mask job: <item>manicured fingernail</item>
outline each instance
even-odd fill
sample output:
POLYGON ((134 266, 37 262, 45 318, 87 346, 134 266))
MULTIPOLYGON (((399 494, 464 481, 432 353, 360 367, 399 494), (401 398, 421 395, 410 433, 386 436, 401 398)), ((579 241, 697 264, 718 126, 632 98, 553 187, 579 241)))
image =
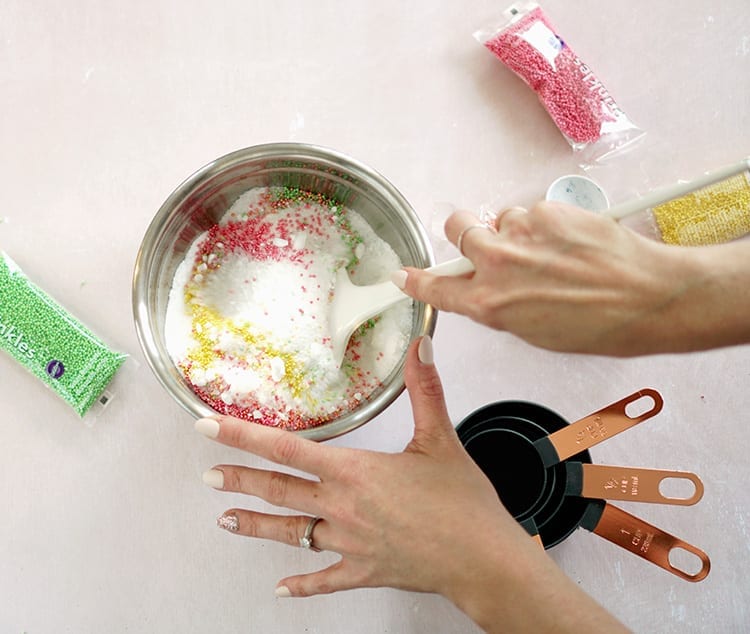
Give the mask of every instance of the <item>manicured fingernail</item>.
POLYGON ((205 484, 211 487, 218 489, 222 489, 224 485, 224 476, 223 472, 217 469, 212 469, 207 471, 202 474, 202 479, 205 484))
POLYGON ((217 526, 223 529, 234 533, 238 532, 239 528, 239 523, 238 519, 236 515, 232 513, 224 514, 217 518, 217 526))
POLYGON ((391 282, 395 285, 401 290, 405 288, 408 275, 406 271, 402 270, 397 270, 391 274, 391 282))
POLYGON ((287 598, 292 596, 291 592, 288 587, 284 586, 280 586, 275 589, 275 596, 279 598, 287 598))
POLYGON ((418 346, 418 357, 421 363, 427 365, 434 365, 434 356, 431 336, 425 334, 422 338, 418 346))
POLYGON ((214 439, 219 435, 220 427, 219 423, 215 420, 210 418, 201 418, 195 422, 194 429, 198 432, 209 438, 214 439))

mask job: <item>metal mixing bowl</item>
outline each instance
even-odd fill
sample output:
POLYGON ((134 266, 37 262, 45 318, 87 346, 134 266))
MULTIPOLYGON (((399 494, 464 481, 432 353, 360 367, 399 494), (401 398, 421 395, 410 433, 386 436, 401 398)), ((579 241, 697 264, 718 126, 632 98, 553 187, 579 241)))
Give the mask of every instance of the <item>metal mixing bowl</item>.
MULTIPOLYGON (((169 356, 164 337, 165 317, 170 290, 175 271, 196 237, 217 223, 241 193, 255 187, 270 186, 294 187, 310 192, 319 193, 356 211, 368 222, 378 236, 390 244, 405 265, 423 268, 435 264, 428 237, 415 212, 403 196, 380 174, 350 157, 324 147, 295 143, 274 143, 242 149, 215 160, 199 170, 178 187, 161 206, 147 230, 136 260, 133 281, 133 309, 137 334, 148 363, 163 386, 181 406, 196 418, 216 413, 193 392, 169 356)), ((379 414, 399 396, 404 388, 403 371, 405 358, 402 358, 380 388, 355 409, 325 424, 295 433, 317 440, 332 438, 357 428, 379 414)), ((412 338, 433 332, 437 314, 431 307, 415 302, 411 334, 412 338)))

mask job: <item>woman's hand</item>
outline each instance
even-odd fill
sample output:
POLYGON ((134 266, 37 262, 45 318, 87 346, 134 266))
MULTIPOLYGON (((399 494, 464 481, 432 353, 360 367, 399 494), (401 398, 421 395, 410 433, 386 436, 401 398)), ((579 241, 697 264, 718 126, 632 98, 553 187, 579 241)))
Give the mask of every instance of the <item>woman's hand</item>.
POLYGON ((476 227, 480 220, 468 212, 456 212, 446 221, 446 235, 455 245, 461 236, 461 250, 474 263, 476 272, 462 278, 437 277, 421 270, 407 269, 393 280, 409 295, 443 310, 460 313, 493 328, 508 331, 535 345, 552 350, 630 356, 653 353, 694 350, 743 342, 750 338, 747 300, 744 306, 735 305, 744 296, 750 276, 750 250, 747 244, 698 248, 669 246, 647 239, 603 216, 564 204, 541 202, 528 211, 516 207, 499 214, 494 227, 476 227), (727 315, 736 315, 734 324, 728 324, 727 315))
POLYGON ((226 417, 197 422, 198 430, 216 432, 217 441, 252 452, 271 461, 309 473, 317 479, 307 479, 278 472, 226 465, 216 466, 207 477, 208 482, 225 491, 235 491, 257 496, 276 506, 289 507, 303 514, 273 515, 238 508, 226 512, 219 523, 235 528, 238 535, 266 538, 297 546, 312 515, 321 517, 312 534, 315 547, 340 553, 343 559, 329 568, 310 574, 289 577, 281 582, 280 593, 295 596, 306 596, 359 587, 385 586, 447 594, 459 574, 455 564, 467 565, 465 539, 474 532, 495 532, 498 525, 507 535, 508 546, 527 537, 500 504, 494 488, 462 448, 447 414, 440 381, 433 362, 429 337, 411 347, 405 376, 414 415, 414 437, 402 453, 394 454, 326 446, 283 431, 226 417))
POLYGON ((431 341, 428 336, 410 346, 404 375, 414 415, 414 436, 402 453, 393 454, 329 446, 304 439, 292 433, 222 416, 196 421, 196 429, 208 437, 315 476, 309 479, 276 471, 222 464, 205 473, 204 482, 220 490, 244 493, 296 511, 290 515, 273 515, 245 509, 229 509, 218 520, 219 526, 239 535, 268 539, 298 547, 312 516, 322 518, 314 527, 311 540, 316 548, 338 552, 342 558, 330 567, 308 574, 294 575, 278 582, 277 597, 300 597, 354 588, 384 586, 443 594, 488 631, 553 631, 594 631, 620 626, 563 574, 502 506, 492 485, 464 450, 448 417, 439 376, 433 363, 431 341))

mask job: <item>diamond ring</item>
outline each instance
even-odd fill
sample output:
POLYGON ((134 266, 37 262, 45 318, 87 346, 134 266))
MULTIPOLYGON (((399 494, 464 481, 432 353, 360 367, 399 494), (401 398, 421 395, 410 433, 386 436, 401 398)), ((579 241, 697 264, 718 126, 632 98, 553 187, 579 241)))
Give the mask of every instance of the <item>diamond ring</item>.
POLYGON ((323 518, 319 517, 311 517, 306 527, 303 536, 299 540, 300 547, 311 550, 315 552, 320 552, 321 549, 316 547, 313 542, 312 534, 316 524, 323 518))

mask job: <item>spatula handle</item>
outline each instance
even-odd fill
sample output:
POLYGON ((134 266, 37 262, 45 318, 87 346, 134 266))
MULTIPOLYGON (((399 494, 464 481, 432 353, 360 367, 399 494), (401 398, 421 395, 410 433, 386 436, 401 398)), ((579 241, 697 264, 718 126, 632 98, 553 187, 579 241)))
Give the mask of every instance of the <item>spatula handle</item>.
POLYGON ((473 264, 467 257, 461 257, 447 261, 429 268, 426 271, 438 276, 460 276, 474 271, 475 269, 473 264))
POLYGON ((683 196, 731 177, 750 169, 750 158, 746 158, 737 163, 708 172, 690 181, 678 183, 660 188, 648 193, 641 197, 622 203, 602 212, 602 214, 618 220, 633 214, 653 207, 683 196))

